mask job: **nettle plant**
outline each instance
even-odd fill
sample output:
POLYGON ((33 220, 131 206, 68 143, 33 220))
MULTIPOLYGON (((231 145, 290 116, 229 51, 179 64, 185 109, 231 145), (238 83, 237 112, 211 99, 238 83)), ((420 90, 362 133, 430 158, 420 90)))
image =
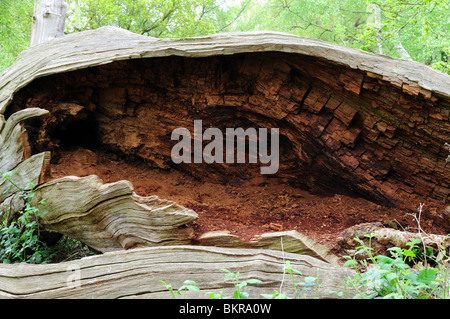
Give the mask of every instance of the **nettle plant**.
MULTIPOLYGON (((275 289, 273 294, 261 294, 261 296, 267 299, 298 299, 302 297, 306 298, 306 293, 314 289, 316 290, 318 297, 318 290, 320 286, 318 282, 318 276, 316 277, 306 276, 302 282, 296 282, 294 274, 295 275, 303 276, 302 272, 293 266, 289 261, 285 261, 283 269, 283 275, 279 291, 275 289), (292 284, 294 289, 294 296, 289 296, 282 292, 281 293, 285 275, 289 275, 292 284)), ((231 279, 234 287, 234 291, 232 296, 228 296, 224 295, 224 288, 219 293, 215 292, 208 292, 204 294, 211 299, 246 299, 250 298, 249 293, 244 290, 249 284, 258 284, 263 283, 258 279, 250 279, 243 281, 239 281, 240 272, 234 273, 226 269, 220 269, 225 274, 225 278, 231 279)), ((171 285, 161 280, 160 282, 168 289, 173 299, 174 299, 183 294, 183 297, 186 298, 186 292, 191 291, 197 292, 201 291, 196 282, 191 280, 185 280, 180 288, 175 291, 171 285)))
POLYGON ((372 256, 371 239, 376 235, 370 234, 365 236, 369 238, 369 245, 367 246, 364 241, 357 237, 353 239, 360 244, 354 256, 343 256, 348 260, 343 266, 354 268, 356 272, 355 276, 347 281, 348 286, 354 289, 357 293, 355 298, 370 299, 377 299, 381 298, 388 299, 442 299, 450 297, 450 284, 449 271, 444 260, 440 257, 435 267, 423 266, 421 262, 416 262, 419 255, 423 253, 423 258, 433 258, 431 251, 422 252, 419 239, 411 239, 407 244, 407 248, 392 247, 387 250, 391 253, 391 257, 382 255, 372 256), (357 255, 363 255, 368 257, 358 261, 356 258, 357 255), (363 266, 363 272, 358 268, 358 264, 363 266))
MULTIPOLYGON (((5 173, 0 172, 2 181, 8 181, 11 185, 1 193, 4 194, 13 188, 15 188, 22 193, 22 198, 25 203, 23 210, 11 216, 11 212, 9 207, 3 207, 0 211, 1 224, 0 235, 0 261, 4 263, 14 263, 18 262, 37 263, 46 263, 50 262, 52 258, 52 254, 45 243, 41 242, 39 238, 39 217, 46 213, 46 210, 42 210, 32 205, 32 200, 35 194, 34 189, 35 185, 31 182, 24 188, 20 187, 12 181, 11 177, 16 173, 13 171, 5 173)), ((45 200, 41 200, 38 205, 46 205, 45 200)))

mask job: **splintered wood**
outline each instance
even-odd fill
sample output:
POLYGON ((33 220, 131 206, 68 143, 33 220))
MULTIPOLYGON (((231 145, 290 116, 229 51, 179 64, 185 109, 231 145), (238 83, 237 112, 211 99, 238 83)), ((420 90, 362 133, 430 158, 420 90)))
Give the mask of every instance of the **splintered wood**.
MULTIPOLYGON (((245 290, 253 298, 263 298, 260 294, 273 294, 275 289, 279 290, 283 275, 284 260, 289 260, 291 265, 302 272, 302 276, 298 276, 297 281, 302 282, 304 277, 318 277, 319 287, 301 293, 301 298, 337 298, 329 291, 348 292, 351 299, 355 291, 345 290, 343 283, 347 276, 354 277, 350 270, 328 264, 312 257, 263 249, 245 249, 191 246, 166 246, 117 251, 63 263, 46 265, 36 265, 26 264, 14 265, 0 264, 0 298, 34 298, 45 299, 68 298, 78 299, 159 298, 171 298, 170 292, 162 285, 161 280, 171 285, 175 290, 182 286, 185 280, 192 280, 196 282, 201 291, 187 293, 186 298, 210 298, 205 294, 211 292, 220 293, 223 287, 224 296, 232 296, 235 288, 231 280, 225 278, 222 268, 239 274, 239 282, 250 279, 259 279, 262 283, 247 286, 245 290)), ((295 298, 293 286, 285 282, 282 292, 295 298)))

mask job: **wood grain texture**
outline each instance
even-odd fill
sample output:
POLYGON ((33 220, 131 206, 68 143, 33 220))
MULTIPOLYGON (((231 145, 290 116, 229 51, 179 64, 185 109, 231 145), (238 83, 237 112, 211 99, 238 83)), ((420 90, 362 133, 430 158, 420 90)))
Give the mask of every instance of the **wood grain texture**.
POLYGON ((361 245, 353 239, 358 238, 367 242, 369 241, 367 235, 372 234, 375 236, 371 239, 371 243, 374 250, 373 254, 386 254, 390 255, 387 249, 391 247, 397 247, 405 249, 409 249, 408 243, 413 239, 419 240, 417 245, 422 248, 427 247, 433 249, 436 255, 438 254, 442 257, 442 252, 447 250, 450 246, 450 240, 449 236, 429 234, 422 232, 416 232, 406 231, 390 228, 383 227, 382 223, 363 223, 350 227, 344 231, 338 241, 338 245, 348 251, 354 251, 355 247, 361 245))
POLYGON ((0 172, 4 173, 12 170, 21 162, 27 158, 25 149, 27 146, 25 142, 26 139, 24 130, 19 123, 31 117, 37 117, 49 113, 49 111, 37 108, 29 108, 17 112, 10 116, 7 121, 1 120, 0 119, 0 172), (1 123, 3 121, 3 126, 1 123))
POLYGON ((251 248, 268 249, 304 255, 308 255, 326 262, 333 264, 338 264, 337 257, 330 253, 330 248, 317 242, 306 236, 294 230, 289 231, 273 232, 261 234, 257 239, 250 241, 243 241, 237 236, 232 234, 227 231, 216 231, 205 233, 198 240, 196 244, 206 246, 226 247, 235 248, 251 248))
MULTIPOLYGON (((11 215, 23 208, 23 202, 20 198, 20 190, 25 189, 29 190, 30 183, 37 185, 43 183, 46 177, 46 173, 50 163, 50 152, 44 152, 31 156, 27 142, 27 134, 20 123, 28 118, 37 117, 48 113, 47 110, 36 108, 29 108, 17 112, 12 115, 5 122, 4 117, 0 117, 0 173, 15 172, 7 180, 2 178, 0 181, 0 213, 4 212, 9 206, 11 215)), ((4 218, 4 214, 0 214, 0 221, 4 218)))
MULTIPOLYGON (((280 290, 284 261, 289 260, 293 266, 299 269, 304 275, 296 277, 296 282, 302 282, 305 276, 319 277, 320 289, 309 291, 306 297, 333 298, 329 291, 344 291, 343 282, 347 276, 354 276, 351 271, 325 263, 312 257, 261 249, 242 249, 190 246, 167 246, 118 251, 57 264, 41 265, 22 264, 18 265, 0 265, 0 298, 43 298, 47 299, 64 298, 106 299, 123 298, 171 298, 169 291, 163 286, 160 280, 170 284, 177 290, 187 278, 196 282, 202 292, 187 294, 187 298, 209 298, 204 293, 211 292, 219 293, 224 287, 224 296, 232 296, 234 288, 230 279, 225 279, 221 268, 234 272, 239 272, 239 280, 260 279, 262 284, 249 285, 246 289, 251 298, 261 298, 261 293, 272 294, 275 289, 280 290)), ((295 295, 291 284, 286 280, 282 287, 282 292, 291 296, 295 295)))
POLYGON ((156 196, 142 197, 135 194, 131 183, 127 181, 121 181, 104 185, 97 176, 77 177, 69 176, 40 185, 35 191, 36 195, 33 199, 36 204, 44 198, 46 202, 45 209, 49 212, 42 216, 40 221, 45 230, 66 234, 75 239, 80 240, 96 250, 103 252, 147 246, 189 244, 192 234, 184 225, 196 219, 198 215, 193 211, 183 207, 171 201, 160 199, 156 196))
MULTIPOLYGON (((122 60, 170 56, 203 57, 254 52, 282 52, 321 58, 348 68, 370 72, 372 77, 390 82, 393 85, 413 95, 423 94, 427 95, 434 94, 448 98, 450 97, 450 87, 447 76, 422 64, 369 53, 317 40, 304 38, 279 32, 266 32, 226 33, 194 38, 174 39, 158 39, 135 34, 115 27, 103 27, 99 29, 71 34, 33 47, 19 55, 15 64, 0 74, 0 114, 4 113, 14 94, 36 78, 52 74, 66 72, 109 63, 115 61, 122 60), (62 53, 61 47, 65 48, 62 53)), ((361 85, 362 81, 354 80, 354 84, 361 85)))
MULTIPOLYGON (((413 209, 422 201, 431 202, 439 211, 450 202, 450 185, 444 143, 450 141, 450 85, 449 77, 422 64, 346 48, 332 44, 275 32, 233 33, 186 39, 156 39, 134 34, 120 29, 107 27, 55 39, 24 52, 15 65, 0 75, 0 112, 7 116, 22 108, 36 106, 48 109, 51 114, 29 134, 35 152, 50 151, 57 157, 59 136, 53 136, 75 122, 82 125, 84 116, 97 128, 84 132, 89 140, 94 135, 100 147, 148 162, 155 167, 170 169, 172 144, 169 138, 175 128, 184 127, 192 131, 193 120, 202 119, 205 127, 279 127, 282 140, 280 168, 277 177, 311 191, 354 193, 382 205, 413 209)), ((231 180, 231 175, 249 180, 256 170, 249 167, 211 164, 187 165, 183 163, 177 167, 199 178, 223 182, 231 180)))

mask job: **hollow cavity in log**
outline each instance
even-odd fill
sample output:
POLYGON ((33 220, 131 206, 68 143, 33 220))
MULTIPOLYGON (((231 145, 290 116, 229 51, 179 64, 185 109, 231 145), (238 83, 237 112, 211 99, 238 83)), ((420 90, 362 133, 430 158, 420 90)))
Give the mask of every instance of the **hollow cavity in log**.
POLYGON ((357 195, 384 205, 409 206, 411 199, 426 198, 442 203, 447 199, 450 189, 445 176, 445 160, 442 139, 449 130, 448 123, 429 117, 426 125, 418 119, 426 113, 440 113, 436 101, 410 96, 380 80, 367 77, 364 72, 350 71, 318 59, 278 53, 256 53, 196 59, 173 57, 116 62, 106 65, 38 79, 17 94, 8 113, 21 108, 24 102, 28 107, 37 106, 49 110, 52 114, 45 119, 30 120, 27 124, 34 151, 51 151, 56 163, 62 150, 75 145, 94 150, 102 149, 129 158, 144 160, 152 166, 164 169, 177 168, 203 180, 209 180, 224 184, 237 183, 257 177, 259 165, 221 164, 173 164, 169 153, 176 142, 170 139, 171 133, 176 127, 184 127, 193 132, 194 119, 202 119, 204 128, 215 127, 224 131, 228 127, 280 128, 280 170, 265 180, 276 180, 308 190, 357 195))

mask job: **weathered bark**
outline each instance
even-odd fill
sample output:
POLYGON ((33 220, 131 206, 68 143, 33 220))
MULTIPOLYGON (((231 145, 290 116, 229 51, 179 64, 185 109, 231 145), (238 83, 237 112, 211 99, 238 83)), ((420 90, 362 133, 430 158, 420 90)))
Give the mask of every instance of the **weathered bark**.
POLYGON ((31 39, 31 47, 36 45, 64 35, 64 30, 66 17, 67 5, 66 0, 35 0, 35 5, 33 19, 31 39))
POLYGON ((84 178, 72 177, 61 178, 44 184, 36 188, 34 200, 35 204, 44 199, 46 200, 45 208, 48 212, 40 218, 40 223, 46 230, 68 235, 73 238, 81 241, 98 251, 103 252, 149 246, 190 244, 192 235, 190 229, 182 226, 198 218, 196 213, 173 202, 160 199, 156 196, 142 197, 134 194, 132 184, 126 181, 103 185, 96 176, 89 176, 84 178))
MULTIPOLYGON (((261 293, 273 294, 275 289, 280 290, 284 263, 287 259, 304 274, 295 278, 296 282, 302 282, 306 276, 318 277, 320 287, 305 292, 307 298, 333 298, 331 291, 345 291, 344 283, 345 277, 354 277, 350 270, 328 264, 312 257, 261 249, 240 249, 192 246, 171 246, 164 247, 141 248, 130 250, 113 252, 63 263, 46 265, 21 264, 17 265, 0 264, 0 298, 39 298, 43 299, 66 298, 106 299, 119 298, 171 298, 170 293, 159 280, 167 282, 177 289, 188 279, 196 282, 202 292, 188 292, 187 298, 209 298, 205 293, 212 292, 219 293, 224 287, 224 296, 233 296, 234 288, 231 279, 224 279, 223 269, 239 273, 239 282, 250 279, 259 279, 263 283, 246 286, 245 291, 249 293, 251 298, 262 298, 261 293)), ((285 280, 282 292, 292 297, 296 296, 290 281, 285 280)), ((349 299, 355 292, 349 291, 349 299)), ((300 297, 304 297, 302 291, 300 297)))
POLYGON ((371 247, 374 249, 373 254, 389 254, 387 249, 391 247, 397 247, 406 249, 411 248, 407 245, 412 239, 416 239, 420 241, 418 245, 420 247, 428 247, 434 249, 437 254, 448 249, 450 246, 450 238, 447 236, 406 231, 383 227, 380 223, 364 223, 351 227, 343 232, 337 244, 348 253, 354 250, 356 246, 361 246, 353 239, 358 238, 365 241, 368 245, 369 240, 367 236, 371 234, 375 237, 371 237, 371 247))
POLYGON ((237 236, 233 235, 226 231, 219 231, 204 233, 196 242, 196 244, 204 246, 229 247, 232 248, 255 248, 276 250, 303 255, 307 255, 334 264, 338 264, 337 257, 330 253, 330 248, 320 244, 294 230, 294 231, 267 233, 260 235, 257 240, 247 241, 243 241, 237 236))
MULTIPOLYGON (((47 176, 50 163, 50 152, 44 152, 31 156, 31 151, 28 142, 28 136, 20 123, 28 118, 40 116, 48 113, 48 111, 37 108, 31 108, 17 112, 10 117, 5 122, 3 116, 0 116, 0 173, 5 173, 13 171, 16 172, 9 177, 10 181, 4 179, 0 180, 0 207, 13 205, 11 196, 23 189, 28 189, 30 183, 37 185, 43 183, 47 176), (14 183, 14 187, 10 182, 14 183)), ((16 207, 21 207, 20 204, 16 207)))

